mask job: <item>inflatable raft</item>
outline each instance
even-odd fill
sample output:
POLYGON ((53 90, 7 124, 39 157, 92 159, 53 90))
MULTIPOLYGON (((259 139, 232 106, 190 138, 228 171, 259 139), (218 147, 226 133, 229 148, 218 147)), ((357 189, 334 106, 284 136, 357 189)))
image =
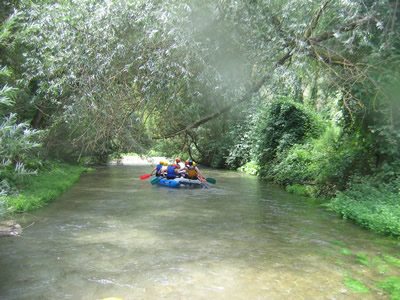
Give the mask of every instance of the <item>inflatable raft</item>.
POLYGON ((185 178, 177 178, 173 179, 162 179, 158 181, 158 184, 164 186, 171 188, 179 188, 182 184, 182 186, 193 187, 200 187, 202 186, 202 182, 199 180, 193 180, 185 178))

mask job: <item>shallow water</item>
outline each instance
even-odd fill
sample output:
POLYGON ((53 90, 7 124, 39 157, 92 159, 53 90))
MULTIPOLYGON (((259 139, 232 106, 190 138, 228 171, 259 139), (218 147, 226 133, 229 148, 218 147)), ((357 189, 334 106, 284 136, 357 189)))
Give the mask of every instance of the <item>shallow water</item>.
POLYGON ((46 207, 23 217, 19 220, 24 229, 21 237, 0 239, 0 299, 102 299, 108 297, 129 299, 391 299, 388 293, 377 288, 377 282, 391 276, 400 276, 400 268, 386 261, 389 255, 399 259, 400 242, 371 233, 335 216, 309 199, 292 195, 275 186, 267 184, 254 177, 234 172, 203 170, 206 176, 218 179, 211 189, 171 189, 151 185, 149 180, 141 181, 138 176, 149 172, 150 166, 111 166, 98 168, 96 172, 83 174, 79 183, 46 207), (360 280, 370 293, 357 293, 344 283, 350 278, 360 280))

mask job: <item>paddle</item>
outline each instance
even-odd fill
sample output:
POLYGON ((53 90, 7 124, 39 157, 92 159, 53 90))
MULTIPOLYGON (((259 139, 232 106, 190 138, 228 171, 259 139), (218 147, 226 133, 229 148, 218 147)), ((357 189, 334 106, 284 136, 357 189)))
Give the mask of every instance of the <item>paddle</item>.
POLYGON ((201 185, 206 188, 209 189, 210 187, 209 185, 205 183, 205 181, 215 184, 216 182, 216 180, 212 178, 209 178, 199 177, 200 182, 201 180, 201 185))
POLYGON ((205 178, 207 182, 209 182, 213 184, 216 184, 216 180, 212 178, 205 178))
POLYGON ((143 180, 150 178, 150 174, 144 174, 146 175, 142 175, 141 174, 140 179, 143 180))
POLYGON ((151 184, 154 185, 158 183, 161 179, 161 177, 156 177, 151 180, 151 184))

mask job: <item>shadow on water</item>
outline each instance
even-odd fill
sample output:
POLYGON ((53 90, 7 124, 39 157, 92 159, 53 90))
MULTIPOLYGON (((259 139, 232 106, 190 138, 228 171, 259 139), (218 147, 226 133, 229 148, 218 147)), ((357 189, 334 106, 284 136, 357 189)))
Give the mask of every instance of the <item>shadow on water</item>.
POLYGON ((25 230, 20 238, 0 240, 0 297, 6 299, 100 299, 112 296, 128 299, 374 299, 390 299, 389 294, 376 283, 390 276, 399 276, 399 267, 387 258, 399 259, 399 242, 373 234, 350 223, 321 208, 308 199, 292 195, 275 186, 266 184, 254 177, 227 171, 203 170, 207 175, 217 179, 217 184, 210 189, 171 189, 151 185, 149 181, 141 181, 138 176, 148 173, 149 166, 114 166, 98 168, 96 172, 83 174, 79 183, 47 207, 25 216, 21 220, 23 227, 35 223, 25 230))

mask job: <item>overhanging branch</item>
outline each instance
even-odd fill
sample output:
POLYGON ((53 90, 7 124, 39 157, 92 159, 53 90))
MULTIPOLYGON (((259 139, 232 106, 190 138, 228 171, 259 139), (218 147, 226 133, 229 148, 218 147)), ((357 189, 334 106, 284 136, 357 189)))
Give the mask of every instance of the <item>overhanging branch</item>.
MULTIPOLYGON (((371 17, 365 17, 361 19, 360 19, 340 28, 337 32, 343 33, 344 32, 348 32, 353 30, 357 27, 365 23, 367 23, 374 19, 371 17)), ((331 31, 333 32, 326 32, 307 40, 310 44, 322 42, 335 36, 335 32, 331 31)))
MULTIPOLYGON (((262 79, 250 89, 247 93, 237 100, 230 104, 224 107, 217 112, 197 121, 182 129, 173 133, 164 136, 158 137, 153 137, 153 139, 164 139, 171 138, 175 136, 179 135, 191 129, 199 127, 202 124, 208 121, 216 118, 222 114, 227 112, 235 106, 239 104, 249 100, 253 95, 253 94, 257 93, 260 89, 265 83, 271 74, 269 72, 266 76, 265 74, 262 79)), ((284 64, 292 55, 288 53, 283 57, 282 57, 276 65, 274 69, 275 69, 279 66, 284 64)))
MULTIPOLYGON (((265 83, 271 75, 271 72, 262 77, 262 79, 256 84, 243 96, 232 103, 224 107, 217 112, 210 115, 193 123, 182 129, 172 133, 162 136, 157 137, 153 137, 153 139, 164 139, 171 138, 186 132, 191 129, 196 128, 205 123, 220 116, 222 114, 227 112, 235 106, 248 100, 253 96, 253 94, 257 93, 260 89, 265 83)), ((330 1, 327 0, 318 12, 316 17, 311 26, 308 30, 310 31, 305 34, 305 38, 304 42, 314 45, 318 43, 329 39, 334 37, 335 32, 327 32, 311 38, 308 37, 314 29, 318 22, 321 14, 323 10, 330 1)), ((367 23, 373 19, 372 17, 365 17, 340 28, 337 32, 348 32, 365 23, 367 23)), ((292 57, 291 51, 290 51, 278 61, 272 71, 278 67, 284 65, 286 61, 292 57)), ((313 53, 310 54, 314 57, 313 53)))

